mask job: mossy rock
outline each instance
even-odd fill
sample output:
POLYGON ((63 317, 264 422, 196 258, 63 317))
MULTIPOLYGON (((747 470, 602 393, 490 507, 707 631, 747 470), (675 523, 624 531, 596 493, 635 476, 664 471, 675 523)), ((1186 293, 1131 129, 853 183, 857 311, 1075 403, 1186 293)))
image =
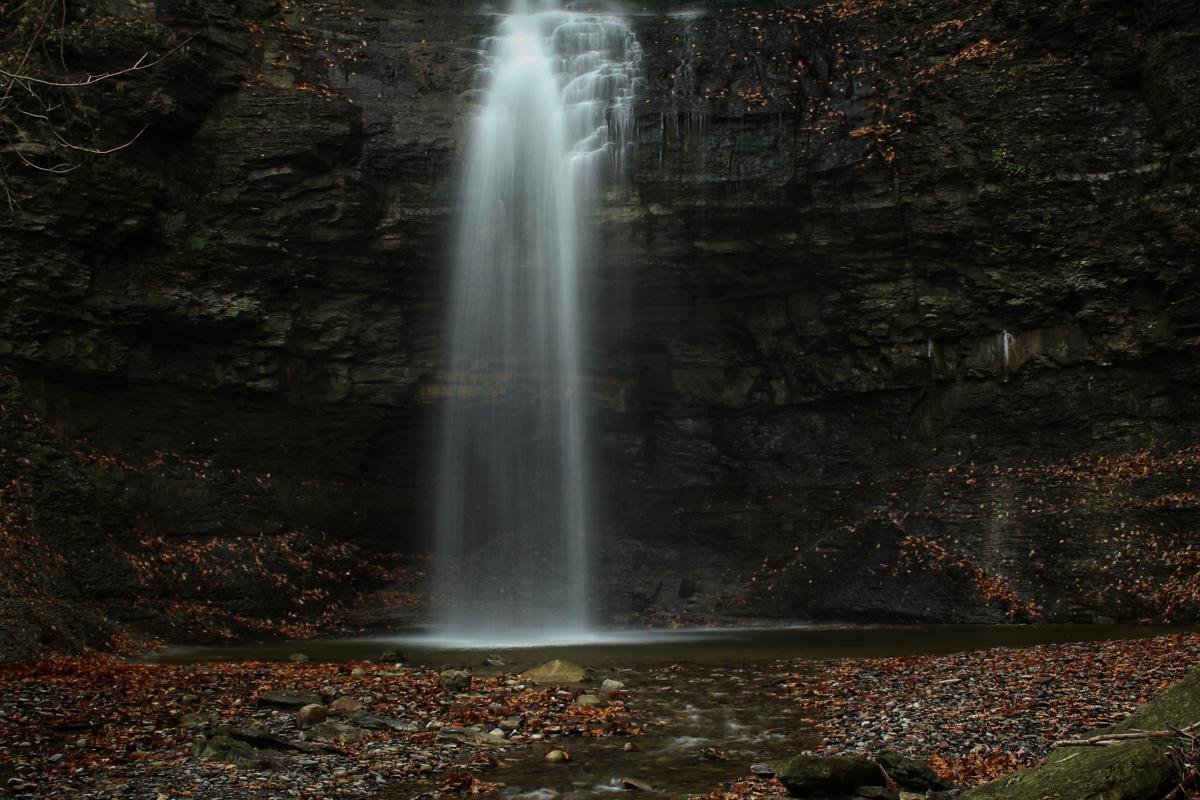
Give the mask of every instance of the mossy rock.
MULTIPOLYGON (((1176 777, 1173 767, 1163 754, 1174 740, 1167 738, 1128 741, 1106 747, 1059 747, 1037 768, 1011 775, 963 794, 960 800, 1045 800, 1050 797, 1077 800, 1161 800, 1176 777)), ((1196 669, 1122 723, 1101 733, 1120 733, 1138 730, 1159 730, 1169 726, 1184 727, 1200 721, 1200 669, 1196 669)))
POLYGON ((883 784, 883 777, 877 765, 867 759, 835 756, 822 756, 807 754, 790 758, 773 765, 776 777, 788 790, 792 797, 805 797, 829 794, 849 794, 859 787, 883 784))
POLYGON ((875 757, 875 761, 885 774, 903 788, 918 790, 940 790, 952 788, 952 784, 942 779, 925 763, 891 751, 884 751, 875 757))

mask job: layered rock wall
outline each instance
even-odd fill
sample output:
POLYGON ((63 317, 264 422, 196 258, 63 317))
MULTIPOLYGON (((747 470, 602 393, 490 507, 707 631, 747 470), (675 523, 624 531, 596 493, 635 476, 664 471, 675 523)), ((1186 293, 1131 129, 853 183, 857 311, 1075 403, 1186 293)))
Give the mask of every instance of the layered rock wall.
MULTIPOLYGON (((638 4, 631 11, 646 58, 635 164, 598 213, 589 295, 593 394, 602 449, 596 487, 607 612, 654 621, 752 616, 930 621, 1195 617, 1195 496, 1200 144, 1196 65, 1200 34, 1192 2, 848 0, 834 3, 638 4)), ((418 553, 426 547, 439 402, 455 388, 444 372, 446 274, 460 159, 482 42, 495 20, 475 3, 344 3, 160 0, 151 19, 121 4, 80 14, 68 54, 75 69, 98 73, 187 41, 158 66, 78 91, 98 141, 121 142, 148 125, 136 144, 107 157, 78 156, 79 169, 59 178, 12 166, 7 177, 21 208, 0 219, 0 358, 17 386, 11 408, 35 411, 94 483, 105 530, 131 547, 160 538, 175 545, 296 532, 418 553), (203 469, 154 469, 161 461, 203 469)))

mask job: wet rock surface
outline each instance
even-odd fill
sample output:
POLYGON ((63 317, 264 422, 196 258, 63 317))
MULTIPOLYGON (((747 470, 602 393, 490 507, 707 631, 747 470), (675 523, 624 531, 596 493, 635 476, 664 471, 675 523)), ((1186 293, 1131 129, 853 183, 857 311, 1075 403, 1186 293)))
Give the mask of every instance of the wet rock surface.
MULTIPOLYGON (((982 621, 1195 618, 1195 583, 1174 578, 1195 503, 1197 254, 1197 20, 1182 4, 1145 0, 1128 4, 918 1, 774 6, 645 4, 633 21, 646 55, 646 83, 628 184, 598 214, 591 300, 592 390, 602 437, 596 475, 601 587, 608 617, 656 623, 754 617, 982 621)), ((479 41, 495 22, 469 3, 162 2, 150 29, 130 38, 119 25, 73 43, 66 57, 99 71, 197 34, 173 59, 87 97, 114 142, 151 122, 139 145, 60 177, 12 172, 21 210, 0 220, 8 247, 0 255, 0 362, 8 372, 5 408, 38 415, 61 439, 54 446, 26 441, 1 455, 4 474, 34 507, 28 527, 67 565, 32 581, 51 595, 104 606, 104 615, 30 614, 27 579, 15 572, 0 583, 11 653, 100 642, 121 622, 179 638, 213 638, 258 616, 306 615, 387 581, 370 557, 330 568, 330 579, 281 594, 265 576, 222 584, 208 563, 186 583, 161 560, 265 536, 282 560, 301 537, 421 551, 431 500, 437 409, 455 381, 444 373, 445 260, 479 41), (98 537, 112 537, 111 553, 89 561, 79 552, 98 537)), ((130 14, 125 4, 97 4, 96 13, 130 14)))

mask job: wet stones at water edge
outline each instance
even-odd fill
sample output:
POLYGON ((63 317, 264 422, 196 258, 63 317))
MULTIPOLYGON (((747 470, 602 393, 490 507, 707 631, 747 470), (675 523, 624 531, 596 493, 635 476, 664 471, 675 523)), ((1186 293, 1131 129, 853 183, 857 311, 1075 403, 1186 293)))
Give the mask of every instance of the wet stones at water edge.
POLYGON ((625 686, 623 682, 612 679, 606 678, 602 683, 600 688, 601 692, 608 693, 618 692, 624 690, 625 686))
POLYGON ((521 673, 519 677, 527 682, 535 684, 575 683, 583 682, 587 676, 587 670, 573 663, 555 659, 521 673))
POLYGON ((407 660, 403 652, 396 650, 387 650, 380 654, 376 663, 385 664, 404 664, 407 660))
POLYGON ((439 675, 439 684, 442 689, 448 692, 456 693, 465 691, 469 689, 471 684, 471 677, 470 673, 463 670, 450 669, 442 671, 439 675))
POLYGON ((885 752, 872 759, 861 757, 825 756, 804 754, 770 765, 775 775, 793 797, 812 798, 827 797, 831 795, 867 798, 889 798, 895 800, 913 792, 920 792, 922 796, 948 798, 956 796, 951 786, 934 773, 927 765, 892 752, 885 752))

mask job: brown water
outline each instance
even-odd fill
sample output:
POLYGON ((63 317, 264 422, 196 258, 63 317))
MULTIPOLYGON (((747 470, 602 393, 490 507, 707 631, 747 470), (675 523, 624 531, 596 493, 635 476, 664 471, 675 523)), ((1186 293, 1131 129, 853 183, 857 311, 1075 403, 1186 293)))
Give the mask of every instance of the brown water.
MULTIPOLYGON (((637 796, 675 799, 703 793, 749 773, 751 765, 787 756, 817 744, 809 715, 816 713, 796 703, 786 677, 797 672, 819 671, 823 659, 946 653, 988 648, 1145 637, 1194 629, 1159 626, 884 626, 618 633, 611 640, 569 645, 486 649, 442 646, 418 636, 301 642, 174 650, 150 658, 160 662, 283 660, 300 651, 315 661, 338 662, 375 659, 386 649, 402 650, 410 664, 438 667, 467 666, 478 674, 517 672, 555 657, 593 668, 598 679, 608 677, 625 682, 635 716, 648 727, 648 734, 635 739, 636 750, 625 750, 627 737, 589 739, 566 737, 515 745, 499 755, 505 766, 481 777, 506 785, 500 796, 516 800, 578 800, 624 794, 620 779, 631 778, 654 788, 637 796), (573 755, 569 764, 546 763, 544 753, 561 747, 573 755), (503 667, 482 667, 484 655, 497 654, 505 663, 503 667)), ((436 777, 428 783, 389 786, 381 796, 393 800, 413 800, 435 785, 436 777)))

